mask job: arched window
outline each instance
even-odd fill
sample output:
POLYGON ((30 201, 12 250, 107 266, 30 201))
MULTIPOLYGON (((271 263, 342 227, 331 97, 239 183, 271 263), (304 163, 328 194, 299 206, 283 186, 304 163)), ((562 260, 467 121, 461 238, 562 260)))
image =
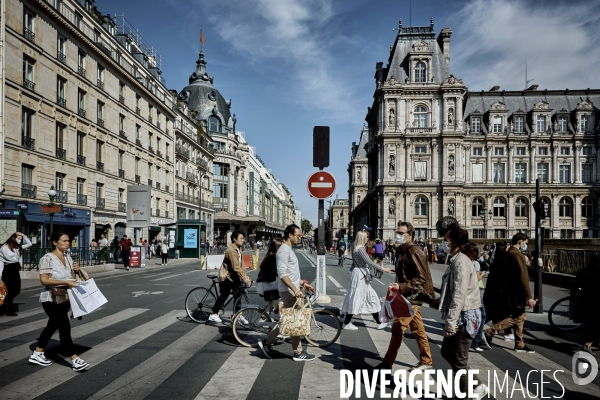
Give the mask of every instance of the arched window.
POLYGON ((505 208, 506 204, 504 199, 503 198, 497 197, 494 201, 494 216, 497 217, 504 217, 506 216, 506 212, 505 208))
POLYGON ((479 217, 482 212, 484 207, 484 203, 482 199, 480 198, 474 198, 472 202, 472 216, 477 217, 479 217))
POLYGON ((415 200, 415 215, 418 216, 427 216, 428 206, 427 208, 428 203, 426 198, 422 196, 418 196, 415 200))
POLYGON ((515 216, 518 217, 527 217, 528 215, 528 211, 527 213, 528 208, 528 204, 526 199, 522 197, 518 197, 515 203, 515 216))
POLYGON ((421 106, 417 106, 414 112, 414 116, 415 124, 417 128, 423 128, 427 127, 427 110, 425 107, 421 106))
POLYGON ((427 81, 426 64, 423 62, 417 62, 415 66, 415 82, 420 83, 426 83, 427 81))
POLYGON ((567 197, 564 197, 560 199, 559 206, 559 216, 562 217, 572 217, 572 204, 571 200, 567 197))
POLYGON ((594 214, 594 203, 592 199, 588 197, 587 197, 583 199, 582 204, 582 217, 587 218, 593 218, 594 214))
POLYGON ((214 132, 220 133, 221 131, 221 124, 219 118, 218 118, 215 116, 210 116, 208 121, 209 127, 209 131, 214 132))

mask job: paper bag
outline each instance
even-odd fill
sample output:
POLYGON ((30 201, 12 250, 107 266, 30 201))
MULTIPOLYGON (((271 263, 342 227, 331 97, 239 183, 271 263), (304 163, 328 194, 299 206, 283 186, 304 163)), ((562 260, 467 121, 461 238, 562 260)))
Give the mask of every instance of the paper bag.
POLYGON ((95 310, 107 302, 107 300, 98 288, 93 278, 81 283, 80 281, 77 287, 68 289, 70 305, 75 318, 88 314, 95 310))
POLYGON ((414 315, 412 307, 409 301, 396 289, 392 286, 389 285, 385 301, 382 308, 383 308, 387 319, 391 320, 395 318, 406 317, 411 317, 414 315))

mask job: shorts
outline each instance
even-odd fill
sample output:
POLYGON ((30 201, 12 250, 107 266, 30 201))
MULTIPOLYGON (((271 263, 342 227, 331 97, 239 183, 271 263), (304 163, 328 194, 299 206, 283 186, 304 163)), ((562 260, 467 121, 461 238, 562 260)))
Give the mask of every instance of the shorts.
POLYGON ((384 256, 384 254, 382 253, 375 253, 373 254, 374 258, 374 259, 383 260, 384 256))

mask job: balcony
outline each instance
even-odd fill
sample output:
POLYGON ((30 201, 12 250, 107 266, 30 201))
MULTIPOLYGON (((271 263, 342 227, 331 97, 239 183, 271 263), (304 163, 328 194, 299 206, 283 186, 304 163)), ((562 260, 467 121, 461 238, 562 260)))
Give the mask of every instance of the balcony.
POLYGON ((154 150, 152 146, 149 146, 148 149, 149 152, 153 154, 154 154, 154 150))
POLYGON ((66 149, 58 148, 57 146, 56 151, 56 157, 61 160, 66 160, 66 149))
POLYGON ((161 183, 160 182, 156 182, 156 189, 161 189, 161 183))
POLYGON ((35 83, 34 82, 29 80, 25 78, 23 78, 23 87, 24 87, 29 90, 34 91, 35 87, 35 83))
POLYGON ((79 205, 86 206, 87 204, 87 195, 79 194, 77 194, 77 204, 79 205))
POLYGON ((157 149, 156 154, 157 156, 162 157, 162 153, 158 150, 157 149))
POLYGON ((66 55, 63 53, 58 51, 57 56, 58 61, 66 65, 66 55))
POLYGON ((21 187, 21 197, 28 198, 36 198, 37 192, 37 186, 28 184, 22 184, 21 187))
POLYGON ((86 75, 86 71, 84 67, 80 65, 79 67, 78 65, 78 74, 85 78, 86 75))
POLYGON ((118 172, 119 178, 124 179, 125 177, 125 171, 123 169, 119 169, 118 172))
POLYGON ((213 203, 206 200, 202 200, 201 203, 201 207, 207 209, 213 209, 213 203))
POLYGON ((140 108, 138 107, 136 107, 135 112, 136 114, 140 115, 140 108))
POLYGON ((68 192, 59 190, 56 190, 57 195, 56 196, 55 201, 59 203, 68 203, 68 192))
POLYGON ((196 160, 196 164, 200 167, 206 170, 208 170, 208 162, 199 158, 196 160))
POLYGON ((189 159, 189 150, 185 149, 182 145, 176 145, 176 154, 178 154, 181 156, 187 158, 185 159, 189 159))
POLYGON ((97 87, 102 90, 104 90, 104 83, 103 81, 98 79, 97 82, 97 87))
POLYGON ((142 143, 140 139, 136 139, 136 145, 137 145, 142 148, 143 148, 143 147, 142 143))
POLYGON ((124 96, 120 95, 119 98, 119 102, 123 104, 124 104, 125 100, 124 96))
POLYGON ((195 185, 199 184, 198 183, 198 178, 195 174, 191 172, 187 172, 186 175, 186 180, 191 183, 195 185))
POLYGON ((79 108, 78 111, 78 115, 81 117, 85 118, 86 116, 86 110, 82 108, 79 108))
POLYGON ((25 135, 23 135, 22 138, 22 146, 27 149, 32 150, 34 150, 35 141, 36 140, 32 138, 25 135))
POLYGON ((99 161, 97 161, 96 165, 96 169, 101 172, 104 172, 104 163, 99 161))
POLYGON ((62 107, 66 107, 66 99, 59 97, 57 97, 57 104, 62 107))
POLYGON ((86 156, 80 155, 78 155, 77 158, 77 164, 83 166, 87 165, 86 164, 86 156))
POLYGON ((121 212, 126 212, 126 203, 120 202, 118 202, 118 211, 121 212))
POLYGON ((121 130, 119 132, 119 136, 122 138, 127 140, 127 136, 125 131, 121 130))
POLYGON ((148 185, 151 186, 153 185, 153 181, 150 179, 148 179, 148 185))
POLYGON ((100 118, 98 118, 97 121, 97 125, 101 127, 104 127, 104 120, 100 118))
POLYGON ((96 208, 103 209, 105 208, 105 200, 106 199, 97 197, 96 200, 96 208))
POLYGON ((140 175, 135 175, 135 182, 139 184, 141 182, 141 178, 140 175))
POLYGON ((35 43, 35 34, 32 30, 25 28, 23 34, 26 39, 33 43, 35 43))

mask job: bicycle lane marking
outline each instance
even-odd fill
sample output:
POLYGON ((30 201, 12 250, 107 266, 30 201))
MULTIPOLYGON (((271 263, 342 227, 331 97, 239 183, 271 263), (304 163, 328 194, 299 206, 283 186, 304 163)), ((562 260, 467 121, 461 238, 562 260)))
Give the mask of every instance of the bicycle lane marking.
POLYGON ((163 277, 155 279, 150 280, 152 281, 158 281, 166 279, 169 279, 177 276, 184 275, 182 274, 172 274, 174 275, 170 275, 163 277))

